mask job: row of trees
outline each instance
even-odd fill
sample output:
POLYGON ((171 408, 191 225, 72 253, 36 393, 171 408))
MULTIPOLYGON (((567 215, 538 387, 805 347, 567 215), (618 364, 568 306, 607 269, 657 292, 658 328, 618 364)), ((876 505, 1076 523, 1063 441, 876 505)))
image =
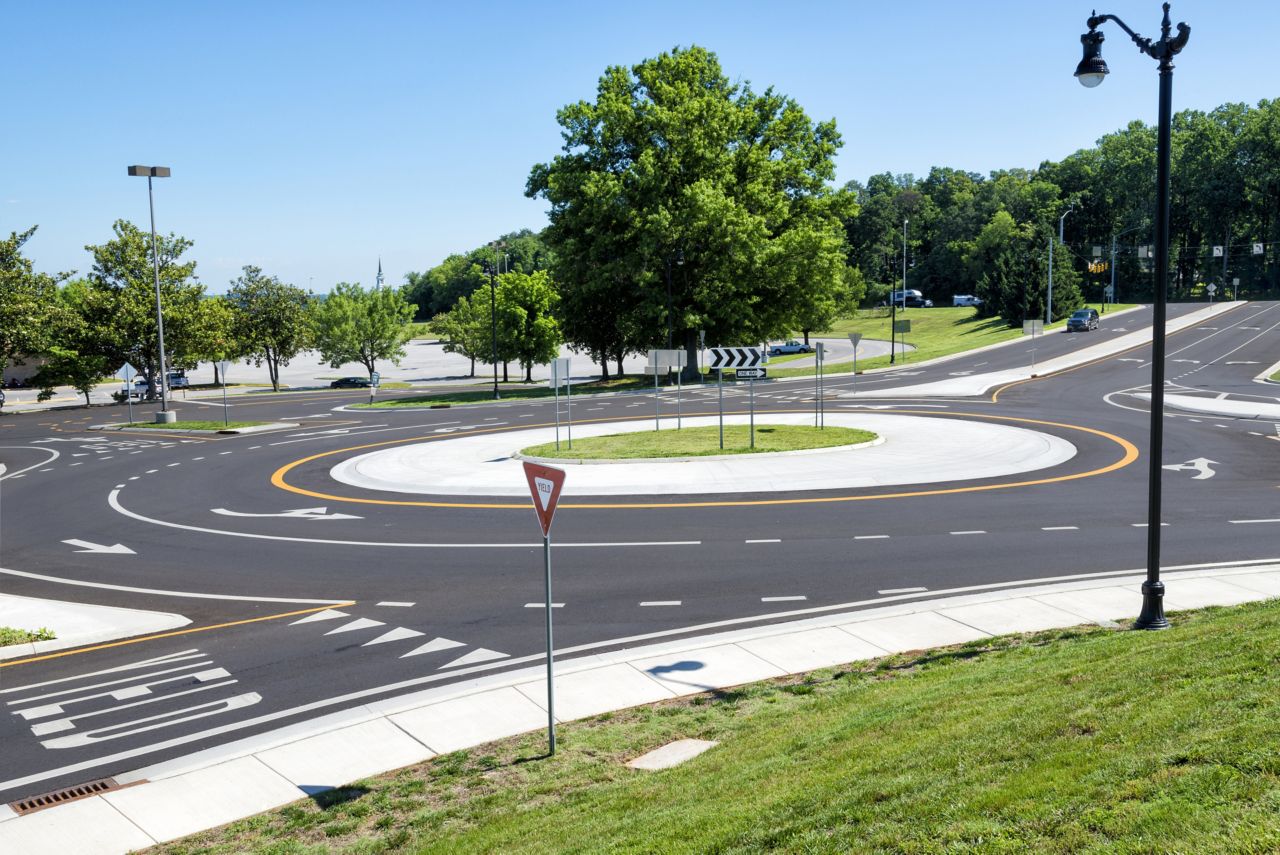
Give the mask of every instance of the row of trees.
MULTIPOLYGON (((1150 248, 1153 243, 1156 129, 1138 121, 1057 162, 1043 162, 1037 170, 999 170, 988 177, 939 166, 923 178, 882 174, 845 186, 859 200, 859 214, 845 221, 851 261, 874 286, 871 293, 877 297, 901 279, 903 224, 907 219, 907 285, 940 302, 957 293, 976 293, 988 300, 982 310, 1017 322, 1023 317, 1043 317, 1049 240, 1056 237, 1062 214, 1066 245, 1057 248, 1054 273, 1055 317, 1071 310, 1083 295, 1097 300, 1111 280, 1111 246, 1117 247, 1115 277, 1120 298, 1130 301, 1150 299, 1154 292, 1150 248)), ((1229 103, 1210 112, 1184 111, 1174 117, 1172 132, 1170 291, 1174 299, 1198 295, 1200 283, 1228 284, 1239 277, 1242 294, 1280 290, 1280 100, 1263 101, 1256 106, 1229 103)))
MULTIPOLYGON (((173 369, 194 369, 199 362, 244 359, 267 366, 274 389, 279 389, 279 370, 306 349, 315 349, 332 368, 355 361, 373 373, 379 360, 399 361, 412 331, 413 308, 396 289, 366 289, 340 282, 327 297, 318 298, 247 265, 225 295, 209 296, 195 274, 196 262, 182 259, 193 243, 173 234, 157 237, 160 291, 165 323, 166 362, 173 369)), ((149 235, 125 220, 114 223, 112 240, 85 248, 94 259, 88 277, 39 274, 21 252, 35 228, 0 241, 0 341, 5 360, 38 357, 43 362, 34 379, 48 398, 54 386, 71 385, 87 397, 93 386, 128 362, 135 367, 154 393, 158 390, 158 335, 155 312, 155 286, 149 235)))

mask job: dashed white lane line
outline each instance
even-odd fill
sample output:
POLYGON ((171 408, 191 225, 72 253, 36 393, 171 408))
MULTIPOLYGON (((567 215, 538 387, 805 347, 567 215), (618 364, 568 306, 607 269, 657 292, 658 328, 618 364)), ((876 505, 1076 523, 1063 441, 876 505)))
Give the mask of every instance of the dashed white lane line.
POLYGON ((638 606, 645 607, 682 606, 682 601, 678 600, 673 600, 671 601, 641 601, 638 606))
POLYGON ((793 596, 785 596, 763 597, 762 596, 761 601, 767 603, 772 602, 807 601, 807 596, 799 595, 793 596))
MULTIPOLYGON (((523 605, 526 608, 545 608, 545 603, 527 603, 523 605)), ((564 603, 556 603, 554 602, 550 605, 554 608, 560 608, 564 607, 564 603)))
POLYGON ((876 535, 868 535, 854 536, 853 539, 856 540, 890 539, 890 535, 878 534, 876 535))
POLYGON ((1049 526, 1041 528, 1042 531, 1072 531, 1079 530, 1079 526, 1049 526))
POLYGON ((232 451, 223 451, 225 452, 220 452, 219 455, 229 455, 233 453, 232 451))
POLYGON ((159 471, 158 469, 148 469, 150 470, 146 470, 145 474, 153 474, 159 471))
POLYGON ((206 458, 202 456, 198 457, 196 457, 192 458, 192 462, 204 460, 206 458))
POLYGON ((115 489, 123 489, 125 485, 126 484, 120 484, 116 485, 115 489))
POLYGON ((46 468, 42 469, 36 471, 43 473, 53 471, 52 468, 46 468))
POLYGON ((139 454, 143 453, 143 450, 135 450, 137 451, 133 451, 127 452, 130 454, 139 454))
POLYGON ((518 416, 520 417, 518 418, 532 418, 534 414, 522 414, 518 416))
POLYGON ((138 480, 139 476, 130 476, 127 480, 131 481, 138 480))
POLYGON ((76 466, 83 465, 83 461, 79 462, 76 462, 68 465, 73 467, 76 466))
POLYGON ((105 455, 98 458, 101 460, 107 460, 112 459, 113 455, 105 455))
POLYGON ((772 543, 777 543, 781 542, 781 539, 748 539, 743 542, 747 544, 772 543))
POLYGON ((884 589, 876 591, 880 595, 890 595, 914 593, 919 593, 928 591, 928 587, 907 587, 906 588, 884 589))
POLYGON ((950 535, 983 535, 988 533, 984 530, 964 530, 960 531, 951 531, 950 535))
POLYGON ((179 466, 182 464, 179 462, 174 462, 166 465, 170 468, 179 466))
POLYGON ((416 604, 412 602, 394 601, 381 601, 376 603, 377 606, 386 607, 411 607, 416 604))
POLYGON ((1280 518, 1271 518, 1269 519, 1254 519, 1232 520, 1228 521, 1232 524, 1246 524, 1269 523, 1280 523, 1280 518))
POLYGON ((256 446, 251 446, 246 450, 252 450, 259 449, 263 446, 259 445, 254 445, 256 446))

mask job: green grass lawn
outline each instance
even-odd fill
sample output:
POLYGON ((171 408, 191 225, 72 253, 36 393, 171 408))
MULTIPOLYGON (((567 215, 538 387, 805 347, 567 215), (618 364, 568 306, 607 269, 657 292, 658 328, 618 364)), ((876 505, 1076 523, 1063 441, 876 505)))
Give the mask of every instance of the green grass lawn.
MULTIPOLYGON (((979 319, 973 307, 941 307, 898 310, 898 320, 911 320, 912 330, 899 339, 916 349, 905 354, 906 365, 1022 337, 1021 328, 1010 328, 1002 318, 979 319)), ((859 311, 855 317, 841 319, 829 330, 816 335, 820 337, 846 336, 852 332, 861 332, 866 339, 889 340, 891 335, 891 318, 885 310, 859 311)), ((814 368, 772 368, 772 358, 768 376, 777 378, 814 375, 814 368)), ((857 360, 858 371, 890 365, 888 356, 857 360)), ((852 371, 853 361, 824 364, 824 373, 852 371)), ((1108 313, 1130 308, 1137 304, 1107 304, 1108 313)), ((1065 327, 1065 319, 1048 326, 1048 331, 1065 327)), ((1086 304, 1101 311, 1101 304, 1086 304)), ((897 365, 905 359, 900 352, 897 365)))
POLYGON ((56 636, 54 632, 46 628, 42 628, 32 631, 4 626, 0 626, 0 647, 17 644, 39 641, 53 640, 56 636))
POLYGON ((755 448, 750 448, 750 433, 747 425, 726 425, 724 431, 724 449, 719 446, 719 427, 714 425, 676 430, 669 418, 661 431, 645 431, 576 439, 571 451, 566 441, 562 441, 558 452, 554 442, 525 448, 520 452, 526 456, 574 459, 612 459, 686 457, 774 452, 822 448, 871 442, 877 435, 869 431, 839 427, 816 428, 809 425, 755 425, 755 448))
POLYGON ((1269 380, 1280 382, 1280 370, 1278 370, 1270 376, 1269 380))
POLYGON ((557 757, 545 758, 545 733, 537 732, 453 753, 159 848, 168 853, 556 853, 560 852, 1053 853, 1259 853, 1280 851, 1280 602, 1176 614, 1170 632, 1146 632, 1088 627, 979 641, 946 649, 906 654, 607 714, 562 726, 557 757), (719 746, 680 767, 660 772, 631 771, 625 761, 680 737, 719 740, 719 746))
POLYGON ((232 421, 225 423, 220 420, 180 420, 173 423, 166 424, 147 422, 134 422, 127 425, 131 428, 170 430, 207 430, 212 431, 228 429, 250 427, 268 424, 268 422, 258 421, 232 421))
MULTIPOLYGON (((492 387, 488 386, 470 391, 448 391, 426 395, 377 401, 372 404, 354 404, 352 408, 373 408, 377 409, 416 408, 447 405, 452 406, 477 403, 489 403, 493 401, 492 387)), ((574 383, 573 390, 574 395, 624 390, 652 388, 652 379, 641 377, 626 377, 587 383, 574 383)), ((553 397, 553 392, 549 386, 543 383, 520 386, 500 386, 501 400, 521 400, 553 397)), ((560 391, 561 398, 566 394, 563 387, 560 391)))

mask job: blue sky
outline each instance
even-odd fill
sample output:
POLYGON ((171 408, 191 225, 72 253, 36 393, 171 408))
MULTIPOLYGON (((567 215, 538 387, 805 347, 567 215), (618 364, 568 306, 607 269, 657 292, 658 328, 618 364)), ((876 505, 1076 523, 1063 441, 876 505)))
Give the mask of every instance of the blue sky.
MULTIPOLYGON (((9 106, 0 145, 0 231, 41 227, 27 248, 40 270, 88 270, 84 244, 104 242, 116 217, 147 225, 146 183, 124 173, 130 163, 169 165, 174 177, 156 182, 158 227, 193 239, 199 277, 214 292, 223 291, 242 265, 253 264, 303 287, 325 292, 337 281, 372 283, 379 255, 389 283, 509 230, 545 225, 545 204, 522 195, 530 166, 559 152, 558 107, 593 95, 606 66, 634 63, 679 45, 699 44, 717 52, 728 76, 790 95, 815 119, 835 118, 846 142, 837 160, 839 182, 884 172, 924 174, 935 164, 982 172, 1061 158, 1134 119, 1155 122, 1156 69, 1113 24, 1104 29, 1111 74, 1104 86, 1086 91, 1072 77, 1092 0, 837 2, 824 3, 684 2, 608 3, 228 2, 8 3, 3 13, 7 42, 0 63, 9 106)), ((1280 2, 1182 0, 1172 10, 1193 29, 1174 77, 1174 110, 1280 97, 1273 65, 1280 2)), ((1120 0, 1098 10, 1118 14, 1143 35, 1157 35, 1160 4, 1120 0)))

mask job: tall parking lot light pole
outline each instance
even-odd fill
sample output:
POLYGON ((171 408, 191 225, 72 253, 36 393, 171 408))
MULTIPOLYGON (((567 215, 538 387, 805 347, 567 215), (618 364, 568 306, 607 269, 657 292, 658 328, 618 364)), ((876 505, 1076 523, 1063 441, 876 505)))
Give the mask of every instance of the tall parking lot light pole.
POLYGON ((156 309, 159 357, 159 385, 163 412, 167 415, 157 417, 157 422, 169 422, 167 400, 167 373, 165 357, 164 332, 159 273, 157 241, 155 225, 152 178, 170 178, 171 172, 169 167, 132 165, 127 168, 129 176, 144 176, 148 178, 148 186, 156 309))
MULTIPOLYGON (((1045 324, 1052 324, 1053 274, 1054 246, 1052 237, 1050 235, 1048 269, 1048 279, 1047 300, 1045 324)), ((1063 244, 1064 226, 1065 219, 1073 210, 1073 208, 1069 208, 1061 216, 1059 220, 1059 234, 1058 243, 1063 244)))
POLYGON ((1091 88, 1100 84, 1110 72, 1100 53, 1104 36, 1096 28, 1108 21, 1114 22, 1126 32, 1141 51, 1157 61, 1159 78, 1156 197, 1156 230, 1155 291, 1151 375, 1149 489, 1147 535, 1147 577, 1142 586, 1143 600, 1142 611, 1134 626, 1140 629, 1163 629, 1170 626, 1163 612, 1164 585, 1160 579, 1161 467, 1163 436, 1165 336, 1170 222, 1169 188, 1170 164, 1172 60, 1188 42, 1190 29, 1184 22, 1177 23, 1177 36, 1171 35, 1169 3, 1164 3, 1160 38, 1154 41, 1140 36, 1114 15, 1091 15, 1087 20, 1088 32, 1082 35, 1083 56, 1074 74, 1082 85, 1091 88))

